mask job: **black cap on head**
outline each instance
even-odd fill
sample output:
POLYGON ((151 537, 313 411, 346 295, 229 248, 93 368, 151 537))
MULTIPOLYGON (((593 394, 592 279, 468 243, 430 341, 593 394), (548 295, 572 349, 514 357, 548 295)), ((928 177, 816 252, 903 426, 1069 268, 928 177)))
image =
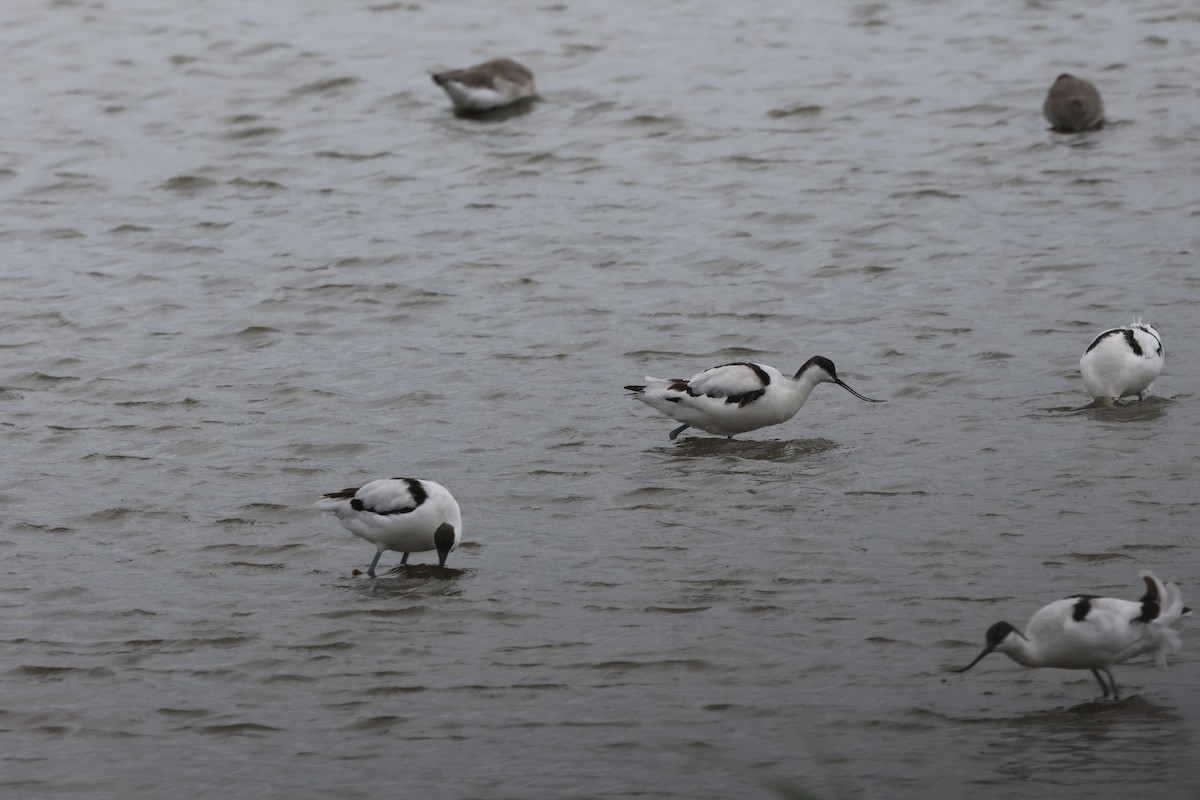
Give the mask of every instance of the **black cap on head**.
POLYGON ((1014 633, 1021 635, 1017 629, 1009 623, 1002 621, 991 625, 986 634, 986 641, 985 648, 972 662, 965 667, 954 671, 961 673, 970 669, 999 646, 1009 634, 1014 633))

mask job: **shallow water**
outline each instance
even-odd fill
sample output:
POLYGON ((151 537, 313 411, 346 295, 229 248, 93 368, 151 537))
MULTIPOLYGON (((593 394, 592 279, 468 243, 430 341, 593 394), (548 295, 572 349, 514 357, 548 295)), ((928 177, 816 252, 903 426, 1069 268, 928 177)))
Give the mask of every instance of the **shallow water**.
POLYGON ((1114 670, 1127 699, 1100 705, 1089 673, 1023 670, 999 655, 958 676, 998 618, 1021 624, 1043 603, 1076 591, 1137 597, 1139 568, 1178 582, 1196 605, 1197 360, 1187 332, 1200 328, 1196 197, 1200 16, 1187 2, 644 3, 313 3, 12 0, 0 17, 7 90, 0 158, 4 292, 0 299, 0 483, 3 631, 0 794, 16 797, 226 797, 374 797, 399 791, 434 798, 998 797, 1114 798, 1150 784, 1176 798, 1198 791, 1195 642, 1164 673, 1141 661, 1114 670), (670 443, 672 422, 622 395, 621 385, 747 357, 791 371, 819 352, 878 407, 821 386, 795 420, 728 441, 690 432, 670 443), (321 493, 391 474, 429 477, 449 485, 464 508, 465 542, 440 580, 426 566, 372 580, 351 575, 373 552, 310 506, 321 493), (1094 334, 1138 315, 1163 332, 1168 366, 1147 401, 1122 409, 1087 409, 1077 360, 1094 334), (491 123, 454 118, 428 71, 513 56, 536 71, 544 99, 527 113, 491 123), (1055 136, 1039 114, 1044 91, 1063 70, 1094 80, 1114 123, 1096 134, 1055 136))

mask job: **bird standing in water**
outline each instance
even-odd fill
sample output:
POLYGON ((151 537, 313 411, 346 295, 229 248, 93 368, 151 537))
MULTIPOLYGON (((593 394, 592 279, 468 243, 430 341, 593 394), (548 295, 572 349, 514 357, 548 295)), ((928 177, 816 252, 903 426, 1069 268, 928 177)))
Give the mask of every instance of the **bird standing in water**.
POLYGON ((955 672, 966 672, 992 652, 1002 652, 1022 666, 1090 670, 1100 685, 1104 697, 1119 701, 1119 691, 1110 668, 1140 655, 1153 654, 1159 667, 1165 667, 1167 654, 1177 652, 1182 646, 1180 633, 1171 626, 1191 611, 1182 605, 1181 592, 1175 584, 1161 582, 1151 571, 1141 571, 1139 575, 1146 585, 1146 594, 1138 601, 1087 595, 1077 595, 1052 602, 1035 613, 1023 632, 1006 622, 996 622, 987 631, 985 648, 969 665, 955 672))
POLYGON ((690 426, 731 439, 736 434, 788 421, 799 411, 817 384, 825 382, 835 383, 862 400, 875 403, 882 402, 861 395, 838 378, 835 366, 828 358, 817 356, 811 358, 790 378, 774 367, 748 362, 736 362, 707 369, 688 379, 661 379, 646 377, 647 384, 625 386, 635 398, 683 424, 670 433, 671 441, 690 426))
POLYGON ((1088 347, 1080 361, 1081 374, 1089 395, 1100 402, 1112 404, 1124 397, 1134 395, 1141 401, 1161 372, 1164 364, 1164 354, 1161 337, 1155 329, 1138 321, 1126 327, 1107 330, 1097 336, 1088 347))
POLYGON ((376 552, 366 573, 374 578, 376 565, 385 549, 402 552, 401 565, 407 564, 409 552, 437 550, 440 567, 444 567, 448 554, 458 546, 462 533, 461 513, 457 502, 447 489, 434 481, 406 478, 374 480, 360 487, 327 494, 315 504, 318 509, 333 512, 342 526, 355 535, 375 545, 376 552))

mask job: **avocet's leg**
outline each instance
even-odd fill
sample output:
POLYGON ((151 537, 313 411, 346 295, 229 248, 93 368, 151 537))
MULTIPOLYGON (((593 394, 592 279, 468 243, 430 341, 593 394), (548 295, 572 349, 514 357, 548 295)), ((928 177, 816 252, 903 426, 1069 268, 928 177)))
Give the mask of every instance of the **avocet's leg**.
POLYGON ((1103 693, 1102 699, 1109 698, 1110 692, 1114 703, 1120 700, 1119 691, 1115 679, 1108 666, 1099 668, 1092 668, 1091 671, 1101 686, 1103 693), (1101 675, 1102 671, 1107 678, 1107 684, 1101 675))
POLYGON ((1113 675, 1108 667, 1103 667, 1102 670, 1107 675, 1112 691, 1113 701, 1116 702, 1120 700, 1118 688, 1115 679, 1113 675))
POLYGON ((375 569, 383 551, 378 549, 367 571, 368 577, 375 577, 375 569))
POLYGON ((402 556, 402 558, 400 562, 401 565, 406 565, 409 554, 408 552, 404 552, 402 556))
POLYGON ((678 435, 691 426, 687 424, 684 424, 677 428, 672 431, 669 436, 670 440, 675 440, 678 436, 678 435))

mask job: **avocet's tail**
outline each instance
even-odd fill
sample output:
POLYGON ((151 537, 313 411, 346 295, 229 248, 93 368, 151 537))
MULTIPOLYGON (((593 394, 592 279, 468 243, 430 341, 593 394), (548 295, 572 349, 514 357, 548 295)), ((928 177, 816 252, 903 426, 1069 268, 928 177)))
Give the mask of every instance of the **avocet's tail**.
POLYGON ((623 387, 630 392, 632 396, 637 396, 645 394, 646 390, 659 386, 666 386, 672 383, 682 383, 677 379, 670 381, 661 379, 650 376, 644 376, 643 380, 647 382, 643 385, 627 385, 623 387))
POLYGON ((344 507, 348 507, 358 490, 357 486, 356 488, 348 488, 340 492, 325 494, 322 499, 317 501, 314 505, 319 510, 335 512, 344 507))
POLYGON ((1181 633, 1172 626, 1191 613, 1190 609, 1184 607, 1181 592, 1176 584, 1159 580, 1150 570, 1143 570, 1138 574, 1146 584, 1147 592, 1141 599, 1142 607, 1142 621, 1147 623, 1146 628, 1147 635, 1154 644, 1153 650, 1157 665, 1165 668, 1167 663, 1167 655, 1179 652, 1182 647, 1181 633))

